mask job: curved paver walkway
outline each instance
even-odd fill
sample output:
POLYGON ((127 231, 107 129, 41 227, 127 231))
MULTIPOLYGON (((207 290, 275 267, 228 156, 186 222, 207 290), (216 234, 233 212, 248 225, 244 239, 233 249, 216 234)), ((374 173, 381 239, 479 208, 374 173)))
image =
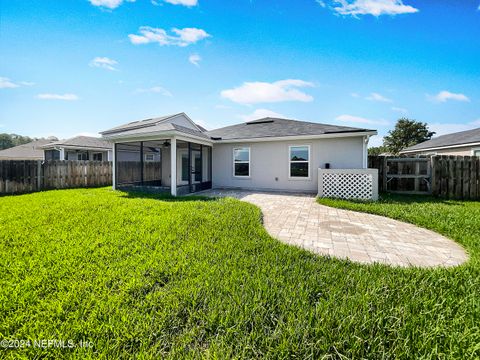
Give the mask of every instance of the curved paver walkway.
POLYGON ((380 216, 332 208, 318 204, 313 195, 226 190, 208 190, 201 195, 221 197, 232 197, 255 204, 261 208, 264 218, 264 226, 271 235, 286 243, 302 247, 318 254, 345 258, 362 263, 372 263, 376 262, 399 266, 415 266, 422 267, 459 265, 469 259, 463 248, 455 242, 436 233, 416 226, 380 216))

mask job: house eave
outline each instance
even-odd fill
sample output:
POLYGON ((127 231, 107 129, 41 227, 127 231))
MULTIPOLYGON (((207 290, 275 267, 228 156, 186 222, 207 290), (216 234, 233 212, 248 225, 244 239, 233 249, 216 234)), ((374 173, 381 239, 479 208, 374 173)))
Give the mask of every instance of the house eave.
POLYGON ((468 143, 452 145, 444 146, 431 147, 419 149, 408 150, 404 150, 400 151, 400 154, 416 153, 420 152, 431 151, 447 149, 460 148, 465 147, 476 146, 480 145, 480 142, 475 142, 473 143, 468 143))
POLYGON ((197 136, 176 131, 159 131, 157 132, 152 132, 145 134, 137 134, 123 135, 119 134, 115 135, 103 135, 104 139, 113 143, 122 142, 144 141, 148 141, 157 140, 160 138, 168 138, 175 137, 179 139, 188 141, 192 139, 200 143, 205 143, 211 146, 213 142, 212 140, 197 136))
POLYGON ((377 131, 364 131, 362 132, 356 132, 334 133, 327 134, 309 135, 294 135, 290 136, 270 137, 246 138, 240 138, 220 140, 214 140, 213 143, 228 143, 251 142, 259 142, 282 141, 293 141, 298 140, 319 139, 338 138, 353 137, 370 136, 377 135, 377 131))

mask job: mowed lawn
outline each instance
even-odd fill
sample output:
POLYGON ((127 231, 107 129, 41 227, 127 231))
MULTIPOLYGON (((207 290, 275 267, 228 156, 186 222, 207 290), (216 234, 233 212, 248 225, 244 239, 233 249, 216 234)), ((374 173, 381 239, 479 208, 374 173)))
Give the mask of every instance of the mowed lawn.
POLYGON ((0 349, 0 358, 97 358, 114 359, 199 358, 281 358, 285 359, 352 358, 446 358, 471 359, 480 357, 480 204, 476 203, 390 200, 377 205, 332 201, 327 204, 390 215, 437 230, 464 245, 471 257, 467 264, 451 269, 406 269, 375 265, 368 266, 314 255, 300 249, 282 244, 268 235, 261 224, 261 212, 255 206, 232 199, 210 200, 198 198, 163 199, 112 191, 107 188, 53 191, 0 198, 0 339, 36 340, 51 339, 92 342, 93 348, 42 348, 0 349))

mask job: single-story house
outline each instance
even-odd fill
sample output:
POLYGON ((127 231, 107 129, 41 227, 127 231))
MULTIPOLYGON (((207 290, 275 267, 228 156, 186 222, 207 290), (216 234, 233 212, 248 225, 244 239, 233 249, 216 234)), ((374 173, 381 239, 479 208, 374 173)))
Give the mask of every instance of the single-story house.
POLYGON ((98 138, 86 136, 78 136, 68 139, 51 142, 42 146, 44 153, 44 160, 83 160, 106 161, 112 161, 112 144, 102 138, 98 138))
POLYGON ((480 156, 480 128, 439 136, 407 148, 400 152, 401 154, 416 155, 448 155, 471 156, 480 156))
POLYGON ((28 143, 5 149, 0 151, 0 160, 44 160, 44 153, 43 146, 55 140, 47 139, 39 139, 28 143))
POLYGON ((35 140, 29 143, 17 146, 0 151, 0 160, 85 160, 112 161, 112 144, 101 138, 90 137, 86 136, 79 136, 64 140, 59 140, 55 138, 35 140))
POLYGON ((369 137, 378 133, 373 130, 277 118, 266 118, 207 131, 196 124, 184 113, 172 115, 133 122, 110 129, 101 133, 104 138, 113 144, 113 184, 114 188, 139 186, 168 191, 173 195, 189 193, 211 188, 233 188, 257 190, 274 190, 310 192, 315 193, 317 189, 318 168, 347 169, 367 169, 367 147, 369 137))

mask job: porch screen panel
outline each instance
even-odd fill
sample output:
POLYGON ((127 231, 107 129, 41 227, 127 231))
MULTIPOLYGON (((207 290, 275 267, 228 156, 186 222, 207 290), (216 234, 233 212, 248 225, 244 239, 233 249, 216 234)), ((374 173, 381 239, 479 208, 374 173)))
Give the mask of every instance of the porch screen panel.
POLYGON ((116 163, 117 185, 141 185, 142 180, 141 142, 133 142, 131 143, 118 143, 116 146, 116 163))
POLYGON ((143 185, 148 186, 162 186, 162 168, 161 164, 162 158, 161 150, 163 143, 162 141, 148 141, 143 143, 143 185))

